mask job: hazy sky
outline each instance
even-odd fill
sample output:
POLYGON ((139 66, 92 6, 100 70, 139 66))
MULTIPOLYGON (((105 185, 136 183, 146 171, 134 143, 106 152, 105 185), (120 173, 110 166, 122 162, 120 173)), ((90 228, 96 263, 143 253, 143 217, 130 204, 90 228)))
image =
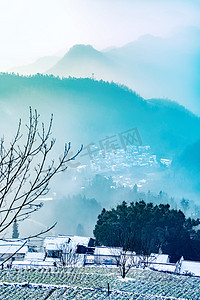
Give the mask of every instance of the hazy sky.
POLYGON ((166 35, 178 27, 190 25, 200 27, 200 1, 188 0, 189 1, 179 0, 16 0, 0 0, 0 69, 3 70, 12 66, 29 63, 42 56, 63 53, 68 50, 71 46, 78 43, 91 44, 96 48, 100 50, 110 46, 119 46, 136 39, 143 34, 166 35))

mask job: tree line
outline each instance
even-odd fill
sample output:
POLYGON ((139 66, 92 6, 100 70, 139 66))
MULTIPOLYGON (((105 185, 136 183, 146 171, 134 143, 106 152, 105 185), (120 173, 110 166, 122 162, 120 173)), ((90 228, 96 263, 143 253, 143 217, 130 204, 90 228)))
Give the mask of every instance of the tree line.
POLYGON ((128 204, 124 201, 115 208, 108 210, 104 208, 99 216, 94 230, 94 234, 97 244, 113 247, 122 247, 124 251, 133 251, 140 255, 144 255, 148 256, 152 253, 162 253, 169 254, 172 262, 178 261, 183 255, 185 259, 194 260, 200 260, 200 231, 198 227, 200 220, 196 219, 186 218, 184 214, 181 210, 171 209, 169 204, 163 204, 155 205, 141 201, 128 204))

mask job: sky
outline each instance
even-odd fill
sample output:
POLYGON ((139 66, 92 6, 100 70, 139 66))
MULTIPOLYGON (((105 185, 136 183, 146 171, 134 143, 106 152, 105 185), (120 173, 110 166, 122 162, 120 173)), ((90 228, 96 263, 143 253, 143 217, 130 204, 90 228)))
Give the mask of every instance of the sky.
POLYGON ((140 35, 149 34, 164 36, 170 34, 174 30, 183 26, 191 26, 200 27, 200 1, 188 0, 189 1, 180 0, 84 0, 0 0, 0 70, 4 71, 8 68, 33 62, 35 60, 40 57, 50 55, 62 55, 71 47, 75 44, 90 44, 99 50, 112 46, 120 46, 137 39, 140 35))

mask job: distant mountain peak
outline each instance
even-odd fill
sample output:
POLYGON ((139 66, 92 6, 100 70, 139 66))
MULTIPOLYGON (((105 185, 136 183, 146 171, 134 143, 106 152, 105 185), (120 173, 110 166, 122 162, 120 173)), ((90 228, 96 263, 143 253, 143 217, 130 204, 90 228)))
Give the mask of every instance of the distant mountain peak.
POLYGON ((78 44, 77 44, 70 48, 70 49, 65 55, 64 57, 71 55, 80 56, 87 55, 89 56, 93 54, 101 54, 101 52, 100 52, 95 49, 90 45, 78 44))
POLYGON ((60 57, 56 56, 45 56, 37 59, 37 60, 30 64, 22 66, 18 66, 10 68, 8 71, 9 72, 20 73, 18 74, 27 75, 40 73, 44 73, 46 70, 46 69, 50 68, 56 64, 60 59, 60 57))
POLYGON ((107 68, 108 64, 108 62, 107 58, 104 53, 101 52, 93 48, 91 45, 78 44, 76 45, 75 45, 71 48, 69 50, 60 61, 57 62, 51 69, 47 71, 47 73, 51 73, 57 75, 65 76, 82 77, 88 77, 92 76, 93 73, 97 74, 98 70, 101 68, 107 68))
POLYGON ((137 39, 140 41, 151 41, 157 39, 161 39, 161 37, 150 34, 144 34, 146 35, 142 35, 137 39))

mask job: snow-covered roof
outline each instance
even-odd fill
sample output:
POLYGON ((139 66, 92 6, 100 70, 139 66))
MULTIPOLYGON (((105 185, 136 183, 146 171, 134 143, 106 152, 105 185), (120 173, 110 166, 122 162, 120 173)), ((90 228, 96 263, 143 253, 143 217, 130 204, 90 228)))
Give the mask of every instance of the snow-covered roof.
POLYGON ((24 243, 24 241, 16 240, 11 240, 7 241, 0 241, 0 253, 3 254, 11 254, 15 253, 17 250, 19 251, 17 253, 24 254, 27 252, 28 252, 28 246, 26 245, 22 246, 24 243), (19 250, 18 249, 21 247, 23 247, 19 250))
POLYGON ((163 263, 161 264, 150 264, 150 268, 152 268, 158 271, 164 271, 171 272, 175 272, 176 268, 176 265, 175 264, 165 263, 167 264, 163 263))
POLYGON ((70 238, 73 243, 77 245, 82 245, 87 247, 89 243, 90 239, 90 237, 75 236, 71 236, 70 238))
POLYGON ((71 237, 67 236, 59 236, 55 237, 46 237, 44 241, 44 246, 46 249, 47 250, 57 250, 61 249, 66 246, 67 243, 68 245, 69 239, 71 237))
POLYGON ((156 254, 152 253, 150 256, 149 260, 150 262, 161 263, 169 263, 169 255, 165 254, 156 254))
POLYGON ((95 247, 94 255, 108 255, 117 256, 121 254, 122 252, 122 248, 105 247, 95 247))
POLYGON ((200 276, 200 261, 191 261, 183 260, 181 261, 180 270, 180 274, 185 274, 190 273, 196 276, 200 276))
POLYGON ((74 248, 74 250, 77 246, 78 245, 82 245, 87 247, 89 243, 90 239, 90 237, 74 236, 58 236, 56 237, 46 237, 44 241, 44 246, 46 249, 47 250, 55 250, 66 249, 66 247, 74 248))
POLYGON ((45 257, 45 253, 43 252, 27 252, 25 256, 24 260, 31 261, 43 261, 45 257))

